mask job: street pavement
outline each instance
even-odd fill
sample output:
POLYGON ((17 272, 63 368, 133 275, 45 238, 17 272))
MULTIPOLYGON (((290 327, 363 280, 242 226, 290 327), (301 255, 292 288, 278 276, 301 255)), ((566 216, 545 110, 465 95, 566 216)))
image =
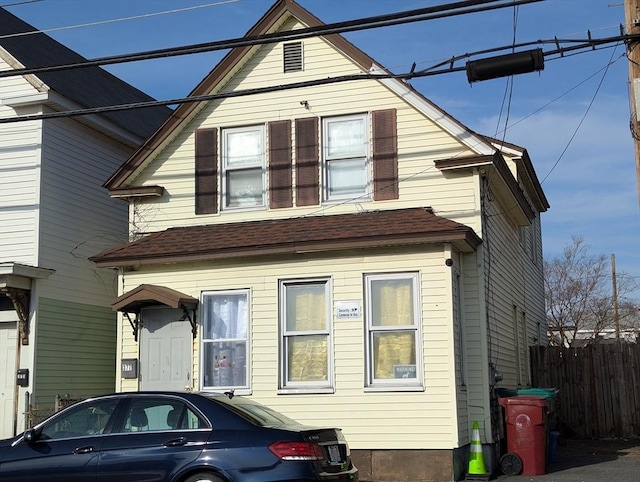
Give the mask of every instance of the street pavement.
POLYGON ((625 482, 640 481, 640 440, 601 440, 597 441, 570 439, 564 440, 559 441, 555 462, 550 463, 547 470, 548 474, 533 476, 524 475, 514 476, 502 475, 494 479, 500 482, 613 482, 625 482))

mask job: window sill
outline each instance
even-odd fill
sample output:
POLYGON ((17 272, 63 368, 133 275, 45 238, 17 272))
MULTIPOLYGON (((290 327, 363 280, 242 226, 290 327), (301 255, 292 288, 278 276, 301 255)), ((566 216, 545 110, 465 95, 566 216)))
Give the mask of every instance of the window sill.
POLYGON ((330 387, 324 388, 317 388, 309 387, 307 388, 287 388, 279 389, 277 392, 278 395, 286 395, 309 394, 335 394, 335 389, 330 387))
MULTIPOLYGON (((223 394, 226 392, 231 391, 231 388, 225 388, 207 387, 200 390, 203 393, 210 393, 223 394)), ((247 396, 252 395, 252 390, 249 388, 237 388, 232 390, 234 395, 242 395, 247 396)))
POLYGON ((372 386, 364 387, 364 391, 365 393, 369 392, 373 393, 380 392, 424 392, 425 390, 424 386, 405 386, 381 385, 372 386))

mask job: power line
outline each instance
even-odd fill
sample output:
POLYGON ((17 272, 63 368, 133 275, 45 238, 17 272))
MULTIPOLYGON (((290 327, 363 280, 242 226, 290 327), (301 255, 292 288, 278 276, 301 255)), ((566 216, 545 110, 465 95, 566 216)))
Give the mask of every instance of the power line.
MULTIPOLYGON (((204 8, 208 8, 214 6, 220 6, 225 4, 238 2, 240 0, 225 0, 219 2, 176 9, 157 12, 113 19, 86 23, 40 30, 35 30, 24 32, 20 32, 4 35, 0 35, 0 39, 12 38, 44 33, 68 30, 72 29, 96 26, 120 22, 124 21, 144 19, 163 15, 172 14, 204 8)), ((43 0, 29 0, 22 2, 0 6, 3 7, 19 5, 25 3, 38 2, 43 0)))
MULTIPOLYGON (((384 71, 353 74, 279 85, 234 91, 230 92, 185 97, 166 100, 156 100, 73 110, 40 114, 0 118, 0 124, 4 124, 35 120, 41 120, 66 117, 71 117, 159 106, 166 106, 197 102, 209 101, 260 94, 353 81, 379 79, 410 79, 456 72, 466 70, 466 66, 454 67, 452 62, 475 56, 477 52, 455 57, 448 62, 450 66, 437 70, 432 67, 418 72, 410 72, 399 74, 395 74, 384 71)), ((591 39, 580 45, 575 45, 567 49, 575 53, 577 49, 592 51, 595 47, 623 41, 640 40, 640 34, 624 36, 619 36, 602 39, 591 39)), ((540 40, 525 44, 527 45, 563 42, 555 38, 554 40, 540 40)), ((556 49, 552 51, 543 53, 544 56, 555 55, 564 51, 556 49)), ((492 51, 510 49, 514 46, 510 45, 490 50, 492 51)), ((438 64, 442 68, 442 63, 438 64)))
POLYGON ((500 0, 467 0, 457 2, 407 11, 364 18, 283 32, 279 32, 251 37, 245 37, 141 52, 122 55, 109 56, 95 59, 57 65, 18 69, 0 72, 0 78, 22 75, 66 70, 76 68, 116 64, 137 61, 163 58, 266 44, 355 31, 410 23, 494 10, 514 6, 540 2, 545 0, 513 0, 495 5, 485 5, 502 1, 500 0))

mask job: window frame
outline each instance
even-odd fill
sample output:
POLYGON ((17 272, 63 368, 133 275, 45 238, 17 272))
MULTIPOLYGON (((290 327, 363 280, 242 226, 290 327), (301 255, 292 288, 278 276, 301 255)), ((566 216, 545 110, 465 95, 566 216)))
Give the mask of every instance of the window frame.
POLYGON ((267 206, 266 163, 266 128, 264 124, 247 126, 222 128, 221 151, 221 174, 222 210, 233 210, 262 209, 267 206), (233 172, 252 171, 260 169, 261 187, 261 204, 234 205, 230 202, 229 173, 233 172), (229 166, 229 157, 228 153, 229 143, 229 134, 247 133, 248 132, 257 132, 260 136, 262 148, 260 155, 260 162, 252 165, 229 166))
POLYGON ((279 303, 280 333, 279 337, 280 345, 279 361, 280 367, 280 377, 278 393, 284 394, 291 393, 334 393, 335 389, 334 383, 333 354, 333 321, 331 292, 332 294, 332 284, 330 276, 305 279, 288 279, 279 281, 279 303), (323 334, 327 339, 327 351, 326 356, 327 380, 303 381, 292 381, 288 380, 289 364, 288 339, 297 336, 314 336, 323 334), (296 331, 287 329, 287 287, 292 286, 319 285, 324 283, 325 303, 325 328, 321 330, 308 330, 296 331))
POLYGON ((424 391, 423 376, 423 354, 421 330, 422 332, 420 279, 419 272, 399 272, 397 273, 369 273, 364 275, 365 301, 365 364, 366 372, 365 391, 424 391), (376 379, 374 372, 374 358, 375 354, 373 344, 374 334, 395 332, 413 332, 415 342, 414 351, 416 370, 416 378, 398 378, 376 379), (413 324, 409 325, 379 326, 374 326, 373 321, 372 286, 373 281, 410 280, 412 289, 413 324))
POLYGON ((247 288, 240 289, 220 290, 202 291, 200 301, 201 311, 200 315, 201 321, 200 334, 200 376, 199 374, 201 391, 222 391, 228 389, 232 389, 238 394, 246 395, 251 394, 251 381, 250 377, 251 369, 250 337, 251 317, 251 291, 247 288), (245 346, 245 385, 207 385, 205 382, 205 366, 206 344, 229 343, 239 342, 244 340, 245 346), (207 332, 207 315, 205 297, 222 297, 231 295, 233 296, 246 295, 246 334, 245 338, 234 337, 232 338, 208 338, 205 336, 207 332))
POLYGON ((372 187, 372 168, 371 137, 370 131, 371 127, 370 115, 367 113, 355 114, 326 117, 322 118, 322 151, 323 195, 323 201, 328 202, 342 202, 350 200, 357 201, 367 200, 371 197, 372 187), (332 156, 329 155, 329 124, 338 121, 349 121, 351 120, 361 120, 363 123, 363 151, 362 155, 351 155, 346 157, 332 156), (364 185, 362 191, 358 193, 336 194, 332 194, 331 189, 330 174, 330 164, 336 164, 357 161, 364 160, 364 185))

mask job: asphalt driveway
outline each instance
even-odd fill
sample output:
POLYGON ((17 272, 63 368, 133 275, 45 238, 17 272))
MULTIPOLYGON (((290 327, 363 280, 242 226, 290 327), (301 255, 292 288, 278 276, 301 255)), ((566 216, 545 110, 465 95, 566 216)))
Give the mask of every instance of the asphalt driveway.
POLYGON ((548 474, 536 476, 508 476, 502 475, 493 480, 501 482, 522 482, 526 481, 543 482, 626 482, 640 480, 640 440, 598 440, 600 441, 568 439, 561 440, 558 446, 556 461, 548 465, 548 474))

